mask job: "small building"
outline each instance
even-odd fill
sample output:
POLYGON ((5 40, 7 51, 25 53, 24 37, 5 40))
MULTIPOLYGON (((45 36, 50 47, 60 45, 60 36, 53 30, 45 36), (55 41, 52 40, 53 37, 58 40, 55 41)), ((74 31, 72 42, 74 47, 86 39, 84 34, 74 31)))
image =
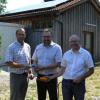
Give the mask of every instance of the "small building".
POLYGON ((100 2, 97 0, 58 0, 60 2, 56 2, 57 0, 49 1, 50 2, 45 2, 40 5, 41 6, 35 7, 33 6, 28 8, 20 9, 19 9, 16 11, 9 12, 9 13, 4 15, 0 15, 0 21, 3 22, 8 22, 13 23, 22 24, 26 26, 27 33, 27 37, 26 41, 29 42, 32 48, 32 52, 33 51, 35 47, 41 40, 41 38, 40 37, 43 30, 43 29, 47 27, 52 29, 53 31, 53 35, 54 41, 58 43, 62 46, 63 52, 64 52, 69 49, 68 39, 70 35, 75 34, 79 35, 81 39, 82 46, 84 47, 91 52, 93 57, 96 62, 99 61, 100 61, 100 2))

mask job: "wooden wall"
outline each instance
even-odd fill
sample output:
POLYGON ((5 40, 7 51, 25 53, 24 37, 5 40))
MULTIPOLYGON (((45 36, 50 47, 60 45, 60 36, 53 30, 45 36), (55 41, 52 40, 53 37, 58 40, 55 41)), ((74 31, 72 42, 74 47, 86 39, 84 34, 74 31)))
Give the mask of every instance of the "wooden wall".
MULTIPOLYGON (((54 18, 53 14, 47 15, 41 15, 37 17, 38 16, 32 16, 28 18, 17 19, 13 20, 8 20, 8 22, 16 23, 26 25, 24 26, 28 26, 31 25, 32 27, 33 33, 36 33, 37 29, 42 29, 46 27, 48 27, 52 28, 53 32, 53 37, 54 41, 61 45, 64 52, 69 49, 69 45, 68 40, 70 35, 74 34, 78 34, 80 36, 82 45, 84 48, 84 31, 91 32, 95 33, 94 34, 94 48, 93 53, 95 60, 96 61, 100 61, 100 12, 98 12, 92 4, 93 3, 87 2, 85 3, 84 3, 69 9, 66 9, 64 12, 60 13, 59 13, 58 17, 54 18)), ((38 37, 38 34, 37 35, 38 37)))
POLYGON ((62 41, 63 43, 62 42, 63 46, 63 50, 64 52, 69 49, 69 45, 68 40, 69 36, 73 34, 78 34, 80 36, 81 40, 81 42, 84 48, 84 36, 83 31, 93 32, 94 34, 94 55, 95 61, 100 61, 100 12, 97 11, 91 3, 87 2, 85 3, 80 5, 65 11, 65 12, 62 13, 59 17, 55 19, 55 22, 53 27, 55 36, 56 37, 56 41, 61 43, 62 41), (62 33, 61 32, 61 25, 58 21, 58 20, 63 23, 63 38, 64 39, 60 40, 62 38, 60 37, 62 33))

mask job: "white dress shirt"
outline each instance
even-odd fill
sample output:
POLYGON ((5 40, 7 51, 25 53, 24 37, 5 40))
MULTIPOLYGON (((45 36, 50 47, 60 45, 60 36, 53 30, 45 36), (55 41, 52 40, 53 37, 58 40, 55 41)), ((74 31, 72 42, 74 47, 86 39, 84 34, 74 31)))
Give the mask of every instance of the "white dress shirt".
POLYGON ((64 53, 64 54, 61 64, 62 67, 66 67, 65 71, 63 75, 63 78, 66 79, 74 79, 80 76, 81 75, 82 75, 87 72, 89 68, 94 67, 94 64, 90 53, 86 50, 82 48, 80 48, 79 51, 75 52, 74 52, 71 50, 68 51, 64 53))

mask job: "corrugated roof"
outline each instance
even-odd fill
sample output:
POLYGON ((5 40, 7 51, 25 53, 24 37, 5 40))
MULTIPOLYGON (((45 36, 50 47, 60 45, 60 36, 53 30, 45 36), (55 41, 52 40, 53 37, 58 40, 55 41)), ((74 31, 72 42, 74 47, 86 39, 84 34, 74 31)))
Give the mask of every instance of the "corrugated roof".
POLYGON ((57 5, 65 2, 69 0, 53 0, 55 1, 43 2, 41 3, 36 5, 32 5, 25 7, 13 10, 11 11, 6 12, 8 13, 15 13, 27 11, 32 10, 36 10, 45 8, 54 7, 57 5))
MULTIPOLYGON (((5 14, 9 15, 7 14, 11 15, 14 14, 18 13, 16 14, 27 13, 31 13, 29 12, 35 13, 39 13, 43 12, 54 11, 61 10, 62 12, 63 9, 67 9, 80 3, 87 1, 89 1, 89 0, 70 0, 72 1, 66 0, 53 0, 55 1, 44 2, 37 5, 33 5, 26 7, 21 8, 14 10, 11 11, 5 14)), ((90 1, 94 1, 95 0, 91 0, 90 1)), ((97 5, 99 5, 100 6, 99 4, 100 4, 100 3, 97 5)), ((97 3, 97 0, 96 1, 97 3)))
POLYGON ((62 10, 62 9, 70 7, 76 4, 81 1, 83 0, 72 0, 72 1, 59 6, 58 4, 58 7, 54 8, 56 10, 62 10))
POLYGON ((55 14, 59 12, 61 12, 65 10, 75 6, 81 4, 85 2, 91 2, 96 8, 100 13, 100 4, 99 6, 100 3, 94 0, 73 0, 69 1, 67 0, 63 0, 59 1, 61 0, 56 0, 56 2, 52 1, 48 2, 46 2, 43 4, 44 6, 41 5, 39 8, 37 5, 37 10, 35 6, 33 10, 32 8, 34 7, 31 8, 30 6, 31 9, 26 9, 28 10, 25 9, 21 11, 21 8, 20 11, 16 12, 18 11, 10 13, 4 15, 0 15, 0 20, 6 20, 14 18, 16 19, 17 18, 27 17, 32 16, 41 15, 46 14, 44 15, 49 14, 53 13, 52 14, 54 13, 55 14), (51 4, 49 5, 44 5, 46 4, 51 4), (58 1, 60 2, 57 2, 58 1), (62 1, 64 2, 61 2, 62 1))

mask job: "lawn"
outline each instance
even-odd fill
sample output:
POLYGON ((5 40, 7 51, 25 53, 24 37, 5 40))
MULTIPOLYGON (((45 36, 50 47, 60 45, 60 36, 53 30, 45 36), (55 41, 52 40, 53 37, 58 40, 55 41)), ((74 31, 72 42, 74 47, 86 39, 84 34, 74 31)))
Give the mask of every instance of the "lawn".
MULTIPOLYGON (((86 80, 86 86, 87 90, 85 98, 85 100, 100 100, 100 67, 99 66, 95 68, 95 73, 90 77, 86 80)), ((8 75, 0 74, 0 100, 9 100, 9 75, 7 74, 8 75)), ((27 93, 26 100, 37 100, 36 86, 35 79, 30 81, 29 80, 29 85, 27 93)), ((59 92, 60 90, 59 95, 59 100, 62 100, 61 87, 61 83, 59 85, 59 92)), ((61 77, 59 78, 59 82, 61 82, 61 77)), ((48 98, 47 100, 49 100, 48 98)))

